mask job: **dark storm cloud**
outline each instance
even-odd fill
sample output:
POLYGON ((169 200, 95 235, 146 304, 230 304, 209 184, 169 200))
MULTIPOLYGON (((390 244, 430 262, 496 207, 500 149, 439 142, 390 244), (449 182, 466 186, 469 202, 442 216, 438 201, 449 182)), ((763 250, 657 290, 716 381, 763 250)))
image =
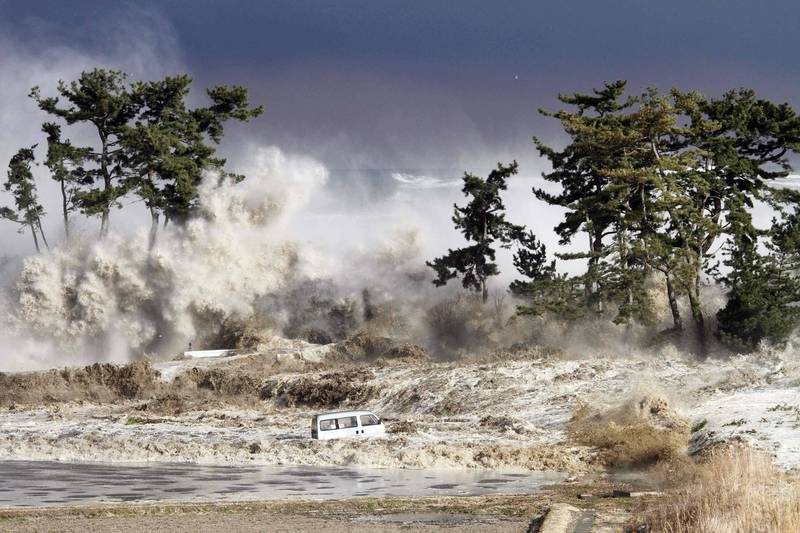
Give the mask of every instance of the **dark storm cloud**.
POLYGON ((124 30, 130 11, 147 12, 173 32, 187 68, 201 85, 236 82, 247 84, 268 110, 264 118, 233 137, 274 143, 318 156, 333 168, 404 168, 457 167, 515 157, 538 167, 529 138, 534 133, 546 138, 557 136, 555 126, 535 113, 538 107, 554 107, 557 92, 584 91, 609 79, 628 78, 634 91, 650 85, 697 89, 711 94, 742 85, 753 86, 767 97, 797 104, 800 2, 778 1, 761 4, 739 0, 654 2, 639 0, 533 2, 439 1, 250 1, 172 0, 126 3, 90 0, 78 2, 25 2, 1 1, 6 21, 2 30, 20 39, 47 43, 68 42, 89 48, 105 47, 116 31, 124 30))

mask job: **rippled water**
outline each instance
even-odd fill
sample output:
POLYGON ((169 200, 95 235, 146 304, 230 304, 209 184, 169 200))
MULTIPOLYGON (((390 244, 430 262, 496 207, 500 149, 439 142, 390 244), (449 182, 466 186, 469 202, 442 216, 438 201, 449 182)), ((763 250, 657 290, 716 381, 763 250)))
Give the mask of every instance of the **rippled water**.
POLYGON ((319 499, 376 496, 474 495, 498 493, 529 493, 564 479, 561 473, 469 471, 461 470, 402 470, 258 466, 249 467, 176 464, 124 465, 17 461, 0 461, 0 507, 19 506, 46 506, 106 502, 203 501, 230 501, 299 498, 319 499))

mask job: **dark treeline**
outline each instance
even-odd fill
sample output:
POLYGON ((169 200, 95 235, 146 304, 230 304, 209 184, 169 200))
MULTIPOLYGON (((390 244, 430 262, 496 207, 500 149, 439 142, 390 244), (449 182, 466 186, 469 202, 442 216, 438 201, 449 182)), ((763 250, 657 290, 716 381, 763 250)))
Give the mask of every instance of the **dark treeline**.
POLYGON ((566 109, 540 112, 559 121, 570 142, 562 149, 551 148, 534 137, 536 149, 553 167, 543 178, 561 187, 556 195, 534 187, 532 200, 565 208, 564 218, 554 229, 563 245, 587 237, 585 252, 555 255, 560 260, 584 259, 587 269, 581 276, 561 275, 534 233, 505 220, 501 193, 518 165, 500 166, 485 179, 465 174, 463 193, 471 199, 465 207, 456 206, 453 222, 471 244, 427 263, 436 271, 435 285, 460 276, 464 287, 482 293, 485 302, 487 279, 499 273, 495 258, 496 247, 515 248, 514 263, 521 276, 509 289, 524 302, 517 313, 574 319, 594 314, 610 315, 616 323, 654 324, 653 280, 662 282, 672 317, 671 333, 682 334, 689 320, 701 354, 707 350, 709 324, 705 315, 703 275, 726 288, 727 303, 717 314, 716 336, 737 349, 755 349, 763 339, 779 345, 785 342, 800 322, 800 270, 800 194, 780 184, 792 170, 787 156, 800 151, 800 118, 790 106, 759 99, 751 89, 729 91, 720 98, 708 98, 698 93, 673 90, 666 94, 652 89, 639 96, 625 96, 625 81, 617 81, 591 93, 558 97, 566 109), (752 209, 757 202, 771 207, 776 214, 770 229, 757 229, 752 222, 752 209))
MULTIPOLYGON (((160 222, 185 220, 196 205, 199 185, 205 171, 216 170, 221 179, 243 179, 224 170, 225 160, 216 156, 216 146, 223 137, 225 123, 230 120, 246 121, 261 114, 262 107, 249 107, 246 88, 239 86, 221 86, 206 90, 210 105, 191 109, 186 102, 192 79, 182 74, 156 81, 129 81, 125 72, 97 69, 82 73, 78 79, 68 83, 58 82, 57 96, 45 97, 37 86, 32 89, 30 96, 37 106, 54 118, 41 126, 48 145, 44 164, 60 188, 64 233, 69 237, 71 215, 76 212, 91 217, 100 217, 100 238, 109 233, 111 209, 121 207, 121 199, 132 194, 144 203, 151 216, 150 247, 155 243, 160 222), (92 132, 95 141, 86 146, 78 146, 64 134, 64 126, 75 129, 82 127, 92 132)), ((13 194, 14 207, 1 208, 0 216, 30 229, 38 252, 40 240, 47 245, 41 223, 44 210, 39 201, 31 167, 34 163, 35 145, 21 149, 11 160, 5 189, 13 194)))

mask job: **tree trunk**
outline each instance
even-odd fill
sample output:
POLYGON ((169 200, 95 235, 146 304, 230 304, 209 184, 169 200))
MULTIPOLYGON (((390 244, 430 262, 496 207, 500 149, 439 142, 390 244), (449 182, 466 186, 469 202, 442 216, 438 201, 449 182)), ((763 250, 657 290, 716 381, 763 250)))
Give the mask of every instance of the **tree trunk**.
POLYGON ((49 250, 49 245, 46 239, 43 229, 42 230, 41 220, 37 218, 37 226, 43 242, 46 248, 49 250))
POLYGON ((100 238, 102 239, 106 237, 108 233, 109 223, 109 213, 107 207, 102 213, 101 221, 100 234, 100 238))
POLYGON ((634 298, 632 283, 629 277, 630 265, 630 261, 628 255, 628 245, 626 229, 620 228, 618 231, 619 253, 619 267, 626 279, 625 285, 627 306, 633 307, 634 298))
POLYGON ((34 242, 36 251, 38 253, 40 253, 40 249, 37 236, 35 225, 31 222, 29 225, 34 242))
MULTIPOLYGON (((481 261, 483 269, 481 276, 481 281, 482 303, 485 304, 488 300, 488 292, 486 280, 486 264, 485 256, 482 256, 481 261)), ((481 244, 485 243, 487 239, 487 226, 486 213, 484 212, 482 216, 482 233, 481 244)))
POLYGON ((100 233, 101 240, 106 237, 109 231, 109 215, 111 200, 111 189, 112 187, 110 174, 108 170, 108 144, 105 134, 101 132, 100 134, 102 146, 100 165, 104 183, 104 203, 102 213, 100 233))
POLYGON ((700 354, 704 358, 707 354, 708 347, 704 318, 700 302, 699 283, 699 276, 693 281, 693 286, 689 288, 688 294, 692 315, 697 331, 697 339, 699 344, 700 354))
POLYGON ((68 241, 70 236, 69 226, 68 203, 64 179, 61 179, 60 183, 62 198, 62 211, 64 227, 65 237, 68 241))
POLYGON ((590 237, 590 251, 591 255, 588 264, 588 269, 589 279, 586 288, 588 301, 596 306, 596 311, 601 314, 604 311, 603 302, 599 294, 599 282, 597 279, 597 265, 599 262, 599 255, 602 248, 602 230, 596 230, 590 237))
POLYGON ((150 209, 151 219, 151 226, 149 236, 148 250, 152 250, 156 244, 158 228, 159 224, 159 214, 156 209, 151 207, 150 209))
POLYGON ((588 234, 588 243, 590 255, 587 266, 587 276, 584 285, 584 292, 587 303, 592 301, 593 287, 593 267, 594 257, 592 253, 593 249, 593 238, 591 234, 588 234))
POLYGON ((679 331, 683 331, 683 327, 682 318, 681 318, 674 287, 671 276, 667 273, 666 278, 666 284, 669 303, 674 325, 674 330, 679 331))

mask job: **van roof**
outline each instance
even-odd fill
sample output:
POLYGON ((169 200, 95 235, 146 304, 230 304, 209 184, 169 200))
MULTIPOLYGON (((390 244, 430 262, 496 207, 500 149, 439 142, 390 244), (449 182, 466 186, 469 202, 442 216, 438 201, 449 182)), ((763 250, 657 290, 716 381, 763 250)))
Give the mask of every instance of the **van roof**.
POLYGON ((370 411, 362 410, 357 410, 355 411, 346 411, 328 412, 315 414, 314 417, 319 418, 327 417, 350 416, 358 416, 366 414, 375 414, 370 411))

